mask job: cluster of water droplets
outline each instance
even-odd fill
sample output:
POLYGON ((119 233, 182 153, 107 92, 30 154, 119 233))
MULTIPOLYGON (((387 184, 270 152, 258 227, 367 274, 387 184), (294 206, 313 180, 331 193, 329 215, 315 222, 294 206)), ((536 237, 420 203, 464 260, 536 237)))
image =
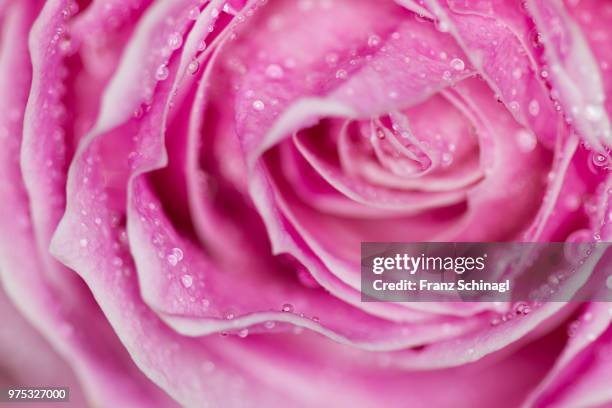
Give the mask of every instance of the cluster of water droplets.
POLYGON ((499 326, 499 325, 530 314, 538 307, 541 305, 536 302, 515 302, 510 308, 507 312, 496 314, 490 321, 490 326, 499 326))

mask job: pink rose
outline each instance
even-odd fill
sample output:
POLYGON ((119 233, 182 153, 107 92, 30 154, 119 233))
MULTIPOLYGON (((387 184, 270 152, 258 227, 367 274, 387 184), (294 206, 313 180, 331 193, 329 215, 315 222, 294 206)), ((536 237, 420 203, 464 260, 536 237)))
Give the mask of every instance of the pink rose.
MULTIPOLYGON (((612 104, 612 4, 604 0, 394 0, 157 0, 47 0, 0 0, 0 140, 0 259, 2 331, 0 385, 70 386, 72 404, 100 406, 294 407, 601 406, 611 404, 612 306, 608 302, 526 304, 360 302, 360 243, 371 241, 443 241, 612 242, 611 124, 612 104)), ((587 273, 610 273, 612 252, 595 250, 578 269, 587 273)))

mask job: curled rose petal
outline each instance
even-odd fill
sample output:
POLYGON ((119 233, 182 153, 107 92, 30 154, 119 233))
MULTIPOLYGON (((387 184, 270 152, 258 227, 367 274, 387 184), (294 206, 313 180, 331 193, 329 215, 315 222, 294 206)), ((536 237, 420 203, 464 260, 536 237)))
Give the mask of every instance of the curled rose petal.
POLYGON ((579 406, 609 404, 610 302, 571 302, 602 279, 596 300, 609 298, 612 227, 610 28, 612 9, 605 1, 325 0, 50 0, 46 2, 0 1, 0 170, 4 176, 0 186, 0 312, 11 332, 2 330, 0 383, 37 386, 57 369, 56 384, 74 387, 74 403, 106 406, 303 407, 579 406), (522 299, 474 302, 450 295, 441 301, 372 301, 367 285, 368 243, 402 243, 463 242, 486 251, 490 279, 537 279, 536 273, 551 273, 522 299), (28 380, 35 358, 48 364, 28 380), (31 359, 20 365, 26 347, 37 347, 31 359), (545 249, 561 247, 561 261, 545 249))

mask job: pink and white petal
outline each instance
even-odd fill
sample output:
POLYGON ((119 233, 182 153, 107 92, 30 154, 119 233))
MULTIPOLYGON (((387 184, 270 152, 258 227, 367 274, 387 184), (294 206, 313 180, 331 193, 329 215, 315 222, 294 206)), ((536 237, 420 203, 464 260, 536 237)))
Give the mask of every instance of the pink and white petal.
POLYGON ((565 1, 567 12, 577 25, 578 24, 598 66, 605 96, 604 104, 609 118, 612 114, 612 76, 609 74, 612 69, 612 55, 609 45, 611 35, 609 28, 612 23, 612 7, 611 3, 595 0, 584 0, 579 2, 571 1, 565 1))
POLYGON ((34 235, 29 209, 29 198, 23 185, 18 158, 21 139, 22 120, 30 85, 31 70, 27 44, 13 39, 25 37, 37 13, 37 7, 26 2, 18 2, 11 8, 3 37, 0 81, 4 92, 0 119, 4 142, 0 162, 4 177, 0 187, 0 194, 5 205, 0 213, 1 240, 0 245, 0 272, 3 285, 7 293, 21 312, 50 342, 74 369, 91 401, 102 404, 131 404, 135 406, 170 405, 161 392, 157 389, 136 370, 128 356, 116 339, 86 288, 77 280, 70 270, 46 270, 42 258, 46 253, 39 252, 34 235), (70 297, 64 293, 70 288, 70 297))
MULTIPOLYGON (((570 340, 550 371, 543 380, 534 390, 526 401, 525 405, 534 407, 551 405, 560 406, 597 406, 604 405, 612 400, 612 396, 609 392, 609 388, 602 379, 609 377, 609 353, 612 342, 610 331, 610 324, 612 320, 612 306, 608 303, 589 303, 575 320, 567 327, 570 340)), ((601 262, 611 262, 612 258, 608 257, 601 262)))
MULTIPOLYGON (((180 321, 179 316, 184 315, 205 318, 192 323, 191 335, 203 335, 262 323, 272 320, 289 320, 294 323, 312 327, 335 338, 362 343, 364 347, 399 347, 430 339, 434 332, 423 326, 421 335, 408 338, 406 327, 362 314, 355 315, 352 309, 321 292, 306 291, 296 280, 292 284, 272 285, 266 290, 263 281, 267 280, 262 271, 271 265, 261 265, 249 281, 249 275, 230 277, 231 272, 220 274, 218 269, 195 247, 177 233, 160 210, 160 205, 141 176, 135 176, 130 192, 127 217, 130 248, 138 269, 143 298, 158 312, 174 317, 166 317, 166 321, 180 321), (335 306, 332 320, 327 329, 303 316, 280 311, 282 304, 289 301, 294 301, 292 308, 301 306, 304 313, 310 315, 329 314, 330 304, 335 306), (234 296, 236 291, 244 291, 258 286, 258 296, 234 296), (373 332, 380 336, 380 345, 374 344, 378 341, 372 336, 373 332), (368 329, 373 325, 380 328, 374 331, 368 329), (226 315, 232 315, 231 323, 227 321, 226 315), (270 309, 280 310, 276 314, 270 313, 270 309), (322 303, 321 298, 327 298, 328 302, 322 303), (354 316, 355 322, 351 322, 349 316, 354 316), (238 288, 234 281, 242 282, 238 288), (154 237, 153 242, 147 237, 154 237)), ((141 127, 136 137, 147 149, 138 149, 140 153, 139 159, 145 168, 164 162, 161 151, 162 135, 154 129, 164 128, 162 112, 165 108, 170 88, 163 83, 149 112, 142 120, 141 127)), ((120 267, 124 261, 117 257, 114 265, 120 267)), ((464 328, 459 331, 473 326, 475 322, 465 322, 464 328)))
POLYGON ((569 15, 562 0, 549 1, 535 0, 528 0, 527 5, 538 29, 542 34, 545 50, 546 61, 550 68, 550 76, 553 88, 558 95, 558 101, 578 132, 593 148, 601 153, 606 152, 612 145, 612 125, 605 105, 606 95, 599 65, 584 35, 577 23, 569 15))
POLYGON ((493 96, 488 88, 478 80, 466 80, 456 86, 457 95, 465 102, 464 106, 479 124, 481 162, 484 167, 485 179, 468 192, 468 208, 466 216, 452 228, 444 232, 438 239, 445 240, 489 241, 513 239, 528 225, 528 221, 535 216, 542 197, 541 191, 544 185, 550 164, 550 153, 539 144, 535 143, 535 136, 520 126, 502 105, 490 103, 493 96), (504 218, 483 216, 496 214, 504 207, 504 218), (522 135, 528 135, 533 141, 527 144, 521 139, 522 135))
POLYGON ((520 124, 533 131, 541 142, 548 146, 553 146, 556 134, 549 124, 558 121, 558 116, 549 98, 549 92, 541 78, 538 58, 540 51, 533 37, 534 33, 527 17, 520 7, 520 2, 483 1, 477 2, 454 1, 446 3, 435 0, 429 0, 425 3, 436 17, 437 26, 443 31, 453 35, 477 70, 482 75, 504 104, 520 124))

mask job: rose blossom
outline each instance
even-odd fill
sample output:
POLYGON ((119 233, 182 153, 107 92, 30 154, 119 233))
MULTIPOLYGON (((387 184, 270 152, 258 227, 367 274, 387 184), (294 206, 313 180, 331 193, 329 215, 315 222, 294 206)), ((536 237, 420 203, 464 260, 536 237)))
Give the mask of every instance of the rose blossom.
MULTIPOLYGON (((611 176, 612 4, 603 0, 562 1, 358 0, 159 1, 137 0, 49 1, 0 0, 0 141, 0 202, 0 241, 2 385, 70 385, 72 404, 100 406, 333 406, 346 407, 603 406, 611 403, 612 306, 607 302, 526 304, 450 303, 365 303, 360 301, 360 243, 376 241, 441 241, 608 242, 612 240, 611 176)), ((611 271, 611 252, 594 251, 578 269, 587 273, 611 271)))

